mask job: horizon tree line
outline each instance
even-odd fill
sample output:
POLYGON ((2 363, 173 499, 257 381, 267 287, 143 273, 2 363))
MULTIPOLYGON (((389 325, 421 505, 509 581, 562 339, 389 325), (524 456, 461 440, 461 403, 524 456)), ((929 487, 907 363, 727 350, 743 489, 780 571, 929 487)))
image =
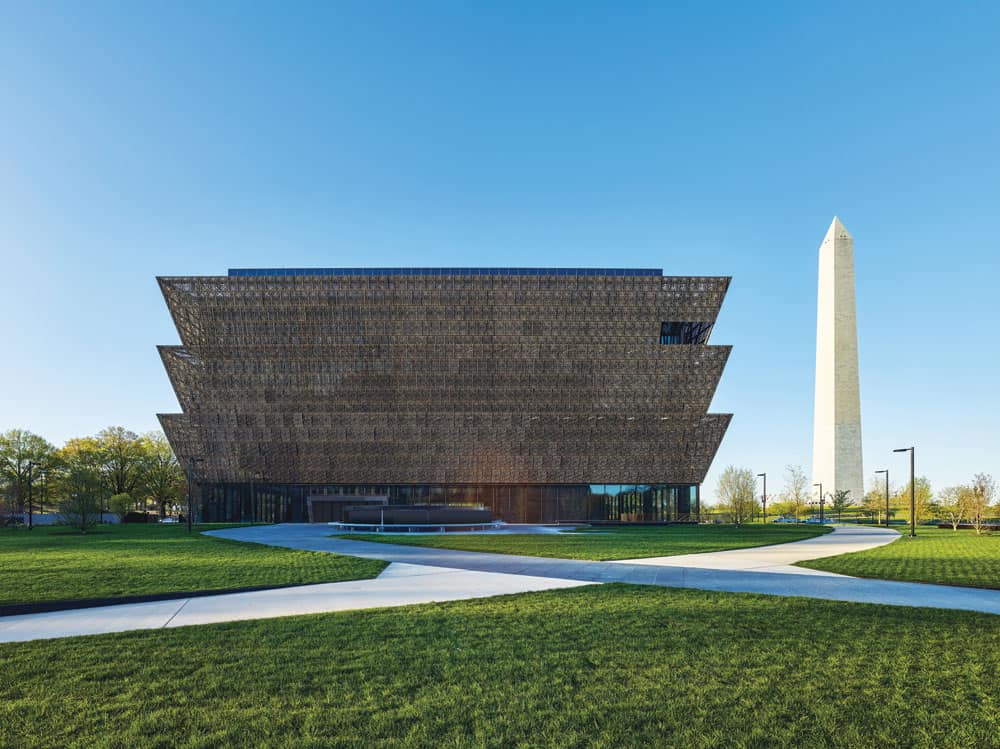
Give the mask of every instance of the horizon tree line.
POLYGON ((54 509, 79 527, 95 524, 103 512, 113 512, 121 516, 132 511, 147 512, 153 509, 163 518, 179 503, 187 490, 185 475, 164 435, 158 431, 139 434, 119 426, 110 426, 91 436, 73 437, 59 449, 38 434, 17 428, 0 433, 0 508, 4 517, 27 512, 30 492, 33 506, 39 510, 54 509))
MULTIPOLYGON (((969 483, 943 489, 935 496, 926 476, 918 476, 915 481, 914 504, 917 523, 937 518, 946 521, 956 530, 963 525, 970 525, 979 535, 986 530, 990 520, 1000 514, 1000 505, 995 505, 997 498, 997 484, 989 473, 977 473, 969 483)), ((715 509, 722 511, 736 524, 748 522, 762 513, 761 497, 757 491, 756 475, 751 469, 729 465, 723 470, 718 482, 715 509)), ((801 466, 788 465, 785 470, 784 486, 781 492, 767 499, 768 515, 790 517, 799 520, 813 512, 818 503, 812 492, 808 477, 801 466)), ((851 497, 848 491, 827 491, 824 500, 832 514, 839 516, 852 509, 866 512, 876 524, 883 522, 886 505, 884 482, 878 475, 872 479, 872 489, 862 498, 851 497)), ((910 502, 910 483, 908 480, 902 487, 889 487, 889 503, 890 517, 897 513, 908 514, 910 502)))

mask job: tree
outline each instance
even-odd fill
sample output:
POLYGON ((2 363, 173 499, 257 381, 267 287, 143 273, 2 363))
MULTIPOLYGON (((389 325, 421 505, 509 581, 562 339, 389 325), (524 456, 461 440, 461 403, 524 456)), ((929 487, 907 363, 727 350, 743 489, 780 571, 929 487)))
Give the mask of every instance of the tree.
POLYGON ((789 502, 780 498, 782 495, 775 495, 776 498, 772 499, 768 506, 771 514, 777 516, 782 517, 795 516, 795 507, 794 503, 789 502))
POLYGON ((101 520, 101 489, 102 479, 98 464, 94 461, 76 460, 66 466, 62 476, 62 486, 63 496, 59 504, 60 513, 65 522, 85 533, 101 520))
POLYGON ((728 466, 722 473, 719 480, 717 493, 720 509, 730 514, 733 522, 739 525, 751 519, 754 512, 757 508, 755 493, 756 485, 754 475, 750 469, 728 466))
MULTIPOLYGON (((880 522, 880 518, 886 511, 887 502, 886 499, 886 483, 884 478, 877 473, 872 476, 871 483, 872 489, 865 495, 863 507, 867 512, 871 513, 876 522, 880 522)), ((890 485, 888 489, 890 504, 896 490, 890 485)), ((888 521, 894 514, 890 506, 888 521)))
POLYGON ((64 500, 68 499, 75 492, 79 492, 82 485, 82 478, 85 474, 89 480, 97 481, 95 488, 88 483, 88 490, 100 507, 104 508, 104 500, 108 496, 104 489, 103 472, 104 459, 100 445, 94 437, 70 438, 57 454, 61 468, 51 482, 53 492, 64 500))
POLYGON ((990 474, 979 473, 974 476, 969 497, 969 518, 977 534, 981 535, 985 529, 996 492, 996 484, 990 474))
POLYGON ((184 494, 186 485, 184 473, 164 435, 158 432, 152 432, 142 436, 145 458, 144 479, 143 485, 145 493, 157 505, 161 518, 167 515, 167 505, 177 503, 184 494))
POLYGON ((788 465, 785 470, 785 487, 781 495, 782 501, 787 502, 792 509, 796 522, 805 514, 805 509, 809 498, 808 489, 808 478, 800 466, 788 465))
POLYGON ((953 532, 957 530, 963 519, 969 518, 972 488, 965 485, 944 488, 939 495, 939 506, 944 516, 952 526, 953 532))
POLYGON ((874 488, 866 493, 863 505, 864 510, 871 515, 872 519, 876 524, 880 524, 882 520, 881 516, 885 509, 885 504, 884 491, 878 488, 874 488))
POLYGON ((0 474, 6 487, 6 495, 9 501, 9 511, 16 513, 24 512, 28 496, 29 463, 37 464, 32 471, 32 479, 36 478, 39 467, 45 468, 51 466, 56 449, 43 438, 29 431, 20 429, 13 429, 0 434, 0 474))
POLYGON ((109 505, 110 510, 118 516, 120 521, 124 520, 126 514, 131 510, 133 502, 132 497, 127 493, 121 493, 110 496, 109 505))
POLYGON ((13 502, 13 490, 10 482, 4 475, 0 474, 0 516, 8 515, 12 512, 13 502))
POLYGON ((143 442, 135 433, 120 427, 108 427, 97 434, 96 439, 102 456, 104 481, 110 494, 133 493, 142 480, 145 466, 145 450, 143 442))
POLYGON ((836 512, 839 521, 844 510, 850 507, 852 503, 849 490, 839 490, 831 493, 831 510, 836 512))
MULTIPOLYGON (((933 501, 933 495, 930 482, 927 477, 916 477, 916 489, 914 496, 915 520, 919 523, 933 516, 935 508, 933 501)), ((892 505, 904 511, 904 515, 908 516, 911 496, 910 483, 908 482, 892 500, 892 505)))

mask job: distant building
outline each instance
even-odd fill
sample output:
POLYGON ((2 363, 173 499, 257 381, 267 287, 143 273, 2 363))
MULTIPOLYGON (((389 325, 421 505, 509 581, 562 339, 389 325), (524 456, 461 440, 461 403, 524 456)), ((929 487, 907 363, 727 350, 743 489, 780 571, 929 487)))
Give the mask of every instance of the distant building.
POLYGON ((864 498, 861 421, 853 249, 853 239, 841 222, 835 216, 820 248, 818 299, 813 458, 813 483, 821 483, 827 499, 834 491, 849 490, 851 500, 859 502, 864 498))
POLYGON ((160 415, 161 424, 183 466, 194 469, 200 493, 199 517, 206 521, 307 521, 311 496, 353 503, 484 505, 510 522, 603 521, 684 521, 699 512, 699 489, 732 416, 707 412, 731 348, 707 343, 729 283, 728 277, 666 277, 652 269, 376 269, 237 269, 222 277, 163 277, 158 280, 183 344, 159 349, 183 413, 160 415))

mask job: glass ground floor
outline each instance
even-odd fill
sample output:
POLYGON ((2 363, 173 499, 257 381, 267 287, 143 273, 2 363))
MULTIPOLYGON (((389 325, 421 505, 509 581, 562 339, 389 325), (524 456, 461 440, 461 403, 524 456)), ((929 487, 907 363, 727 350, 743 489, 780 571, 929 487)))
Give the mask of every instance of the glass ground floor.
POLYGON ((309 498, 331 496, 348 500, 355 496, 361 505, 369 501, 386 501, 390 504, 481 506, 491 510, 496 518, 513 523, 606 522, 688 522, 697 519, 699 508, 699 486, 692 484, 616 484, 561 485, 543 484, 505 485, 355 485, 275 484, 261 483, 204 484, 201 489, 201 500, 196 508, 196 519, 202 522, 309 522, 309 498))

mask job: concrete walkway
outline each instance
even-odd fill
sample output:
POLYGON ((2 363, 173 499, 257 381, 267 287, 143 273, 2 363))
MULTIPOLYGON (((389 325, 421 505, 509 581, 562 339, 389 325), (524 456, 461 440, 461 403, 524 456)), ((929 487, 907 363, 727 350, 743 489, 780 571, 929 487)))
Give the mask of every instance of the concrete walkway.
POLYGON ((570 560, 426 548, 346 540, 330 536, 326 527, 302 523, 227 529, 208 533, 222 537, 286 547, 339 553, 394 562, 601 583, 619 582, 720 591, 807 597, 840 601, 966 610, 1000 615, 1000 591, 950 586, 856 578, 791 566, 791 562, 878 547, 899 537, 895 531, 873 527, 836 527, 831 534, 800 542, 726 552, 686 555, 687 566, 680 556, 609 562, 570 560))
POLYGON ((876 528, 837 528, 830 534, 800 542, 743 550, 608 562, 581 561, 447 550, 345 540, 330 536, 330 529, 321 525, 290 524, 226 529, 207 533, 219 537, 291 548, 340 553, 391 562, 390 566, 375 579, 146 603, 130 604, 0 618, 0 642, 135 630, 464 599, 609 582, 620 582, 719 591, 807 597, 840 601, 967 610, 1000 615, 1000 591, 855 578, 793 567, 792 562, 882 546, 898 537, 895 532, 876 528))
POLYGON ((253 592, 98 607, 0 618, 0 642, 22 641, 213 623, 467 599, 580 586, 589 583, 569 580, 459 570, 393 563, 374 579, 300 586, 253 592))
POLYGON ((899 534, 892 529, 858 526, 838 526, 830 533, 796 542, 728 551, 624 560, 616 563, 726 570, 743 570, 770 573, 831 576, 843 577, 834 573, 791 566, 798 562, 867 550, 890 543, 899 538, 899 534))

